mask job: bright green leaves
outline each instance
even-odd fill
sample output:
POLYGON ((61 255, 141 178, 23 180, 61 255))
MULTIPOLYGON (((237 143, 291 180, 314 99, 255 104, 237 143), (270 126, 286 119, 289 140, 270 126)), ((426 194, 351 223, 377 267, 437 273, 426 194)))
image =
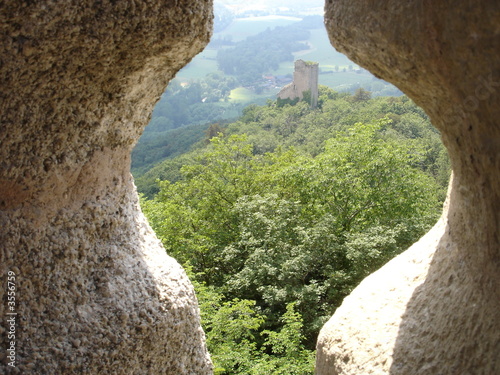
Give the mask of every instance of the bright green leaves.
POLYGON ((375 224, 393 224, 411 217, 420 217, 424 212, 438 207, 437 192, 438 187, 432 179, 411 166, 420 157, 419 151, 410 144, 382 138, 381 129, 388 121, 382 120, 374 124, 356 124, 346 133, 331 139, 326 143, 325 152, 316 158, 314 174, 318 177, 311 182, 312 191, 323 195, 324 206, 336 217, 342 231, 360 230, 375 224))
POLYGON ((264 357, 256 370, 262 371, 265 366, 266 372, 258 372, 254 371, 254 374, 262 374, 285 375, 292 374, 301 375, 313 373, 314 365, 314 352, 306 349, 303 345, 304 338, 302 333, 303 323, 300 313, 295 311, 295 303, 289 303, 286 307, 286 311, 280 319, 283 324, 282 328, 277 331, 264 330, 262 334, 267 337, 263 345, 271 351, 273 356, 264 357))
POLYGON ((214 208, 220 205, 233 206, 237 199, 241 196, 252 194, 259 189, 254 178, 260 166, 258 158, 254 157, 252 153, 253 146, 248 141, 245 135, 238 136, 234 135, 226 139, 215 137, 211 139, 211 148, 204 154, 198 158, 196 164, 184 166, 181 171, 188 183, 182 188, 199 206, 208 205, 215 205, 214 208))
POLYGON ((289 303, 286 307, 286 311, 280 320, 284 323, 283 327, 277 332, 273 331, 265 330, 261 333, 267 337, 264 345, 271 348, 272 353, 285 356, 289 358, 299 357, 304 349, 302 345, 302 342, 304 338, 301 332, 303 323, 301 315, 295 311, 295 307, 296 303, 289 303))
POLYGON ((235 300, 222 303, 215 312, 215 314, 205 321, 204 327, 207 333, 207 344, 216 368, 215 373, 223 374, 232 373, 249 373, 253 366, 254 361, 259 357, 258 347, 256 341, 258 334, 258 330, 264 322, 263 317, 255 311, 255 301, 233 299, 235 300))
POLYGON ((279 319, 283 325, 280 331, 262 330, 267 323, 265 315, 260 313, 255 301, 236 299, 224 302, 224 296, 216 291, 214 287, 196 281, 199 275, 195 275, 187 268, 195 287, 199 302, 202 320, 202 324, 207 336, 207 346, 212 358, 215 374, 243 374, 250 375, 273 374, 291 374, 304 375, 313 373, 314 352, 303 347, 302 318, 300 314, 295 311, 295 303, 287 305, 285 314, 279 319))
MULTIPOLYGON (((371 124, 356 124, 336 133, 319 153, 310 154, 290 148, 263 154, 256 153, 254 146, 245 135, 213 137, 209 146, 190 164, 181 168, 183 178, 174 183, 165 181, 160 184, 160 192, 153 201, 142 201, 143 209, 168 252, 183 264, 192 266, 198 280, 197 289, 208 346, 219 374, 312 374, 312 350, 318 330, 342 300, 363 278, 418 239, 437 219, 440 210, 437 183, 420 168, 426 157, 425 149, 417 142, 388 136, 389 122, 384 119, 371 124)), ((297 123, 306 113, 299 103, 295 108, 286 107, 272 121, 280 121, 283 133, 296 131, 297 123)), ((259 108, 250 108, 244 113, 249 123, 258 120, 259 108)))
POLYGON ((228 294, 259 300, 266 314, 276 321, 287 303, 296 301, 309 324, 322 314, 326 314, 332 301, 326 301, 327 287, 324 282, 332 270, 340 264, 336 259, 344 256, 335 253, 339 250, 337 237, 329 231, 328 225, 324 220, 313 217, 305 205, 296 200, 281 199, 278 194, 267 194, 243 197, 235 204, 234 211, 238 213, 239 224, 239 240, 223 249, 224 263, 233 265, 231 275, 227 280, 224 287, 228 294), (324 267, 318 268, 318 263, 324 267))

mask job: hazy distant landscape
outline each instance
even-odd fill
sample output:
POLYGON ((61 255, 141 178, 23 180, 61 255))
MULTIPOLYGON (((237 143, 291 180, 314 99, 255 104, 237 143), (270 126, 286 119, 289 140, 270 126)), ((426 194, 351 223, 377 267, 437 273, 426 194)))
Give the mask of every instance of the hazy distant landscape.
MULTIPOLYGON (((319 83, 327 86, 336 90, 353 92, 360 87, 370 90, 376 95, 383 95, 387 96, 400 95, 399 91, 391 85, 377 79, 366 70, 361 69, 344 55, 336 51, 331 45, 321 19, 318 15, 317 28, 310 30, 310 37, 302 42, 307 44, 310 48, 293 53, 294 59, 280 64, 279 68, 268 73, 280 75, 293 74, 293 61, 297 59, 309 60, 318 62, 322 73, 319 78, 319 83)), ((248 37, 256 35, 268 29, 272 30, 278 27, 289 26, 302 20, 299 16, 268 15, 239 18, 235 17, 225 29, 213 34, 212 40, 229 40, 233 42, 239 42, 248 37)), ((192 62, 178 73, 176 78, 185 81, 202 78, 207 74, 218 70, 216 59, 218 48, 211 42, 204 51, 194 58, 192 62)), ((272 44, 262 47, 272 49, 272 44)), ((274 92, 265 94, 270 97, 274 92)))
POLYGON ((323 1, 258 1, 222 0, 215 3, 214 33, 208 46, 177 74, 156 106, 150 122, 133 153, 132 171, 136 177, 143 174, 163 158, 174 156, 200 137, 202 132, 213 122, 225 122, 233 120, 242 114, 243 109, 250 104, 264 105, 267 100, 275 100, 280 89, 292 79, 295 60, 300 59, 319 62, 319 83, 340 92, 353 93, 361 87, 375 96, 398 96, 402 93, 393 86, 376 78, 368 72, 355 64, 331 46, 323 22, 323 1), (172 145, 172 139, 178 139, 179 148, 162 146, 168 143, 172 145), (192 128, 183 133, 176 130, 188 126, 192 128), (179 141, 186 134, 191 134, 188 141, 179 141), (152 149, 163 151, 156 154, 152 149))
POLYGON ((228 8, 233 13, 238 17, 253 15, 265 15, 272 14, 305 16, 308 15, 323 15, 324 1, 322 0, 309 0, 305 1, 301 0, 256 0, 252 1, 244 0, 215 0, 215 6, 222 5, 228 8))

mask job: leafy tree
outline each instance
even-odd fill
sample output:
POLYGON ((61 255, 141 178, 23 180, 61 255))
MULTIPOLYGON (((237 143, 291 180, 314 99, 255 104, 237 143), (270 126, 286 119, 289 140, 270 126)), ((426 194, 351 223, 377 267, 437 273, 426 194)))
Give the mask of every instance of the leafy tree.
POLYGON ((202 325, 207 337, 207 346, 212 358, 215 374, 246 374, 250 375, 271 374, 290 374, 305 375, 313 373, 314 352, 305 348, 301 343, 303 339, 302 328, 302 319, 299 313, 295 311, 293 303, 288 305, 285 313, 280 319, 283 323, 283 328, 277 332, 262 329, 265 323, 265 317, 256 306, 255 301, 235 299, 228 301, 224 301, 224 295, 217 291, 214 287, 198 281, 199 275, 194 274, 191 267, 187 264, 187 271, 195 287, 201 312, 202 325))
POLYGON ((209 128, 205 131, 206 137, 206 142, 209 143, 211 139, 223 133, 223 129, 221 127, 218 123, 214 123, 209 126, 209 128))
POLYGON ((215 374, 246 374, 251 373, 254 363, 260 355, 256 341, 259 329, 264 321, 264 317, 255 311, 255 301, 234 299, 234 300, 222 303, 219 308, 213 311, 214 315, 205 320, 205 327, 207 334, 207 345, 210 351, 212 359, 215 365, 215 374))
MULTIPOLYGON (((158 178, 171 180, 169 172, 163 173, 159 173, 159 168, 163 171, 171 169, 171 161, 167 163, 170 166, 164 166, 158 165, 158 161, 166 159, 172 159, 184 153, 191 148, 195 146, 195 144, 203 139, 203 133, 208 126, 207 124, 190 126, 182 129, 174 129, 161 133, 150 133, 144 136, 143 141, 138 144, 134 149, 132 153, 132 172, 136 178, 136 182, 141 192, 151 197, 158 191, 155 181, 158 178), (152 168, 157 168, 154 172, 144 178, 143 182, 139 177, 152 168)), ((186 162, 185 155, 181 157, 186 162)))
POLYGON ((264 344, 270 349, 273 356, 264 357, 257 365, 254 369, 253 374, 290 375, 299 375, 312 374, 314 370, 314 363, 315 357, 313 351, 306 349, 302 343, 304 338, 302 333, 303 323, 300 313, 295 311, 295 303, 289 303, 286 307, 286 311, 280 319, 283 323, 283 327, 277 331, 265 330, 261 333, 267 338, 264 344))
POLYGON ((446 155, 439 145, 439 134, 430 124, 424 113, 407 98, 377 98, 356 102, 350 96, 322 88, 320 92, 322 107, 312 110, 305 102, 278 107, 275 102, 247 107, 240 119, 224 128, 224 133, 211 138, 209 145, 201 142, 195 151, 185 155, 182 168, 173 158, 161 173, 172 181, 159 182, 159 192, 154 199, 141 201, 143 209, 168 252, 195 272, 196 287, 210 349, 219 374, 311 374, 312 352, 318 331, 342 300, 363 278, 418 239, 438 218, 446 177, 446 155))
MULTIPOLYGON (((362 88, 358 88, 355 92, 353 99, 354 102, 366 101, 370 99, 371 97, 371 93, 362 88)), ((350 70, 352 69, 350 65, 350 70)))
POLYGON ((192 164, 181 168, 184 179, 175 183, 163 182, 155 203, 147 202, 144 209, 169 252, 183 263, 189 262, 197 273, 203 273, 203 281, 222 290, 227 299, 256 300, 266 317, 266 326, 278 330, 280 316, 285 313, 285 306, 293 301, 306 323, 308 343, 312 345, 314 335, 331 311, 360 280, 393 256, 403 250, 433 224, 439 211, 436 182, 413 166, 421 156, 419 149, 382 137, 382 129, 388 122, 384 120, 373 124, 357 124, 328 141, 324 151, 315 157, 301 156, 292 150, 254 156, 252 147, 245 136, 214 137, 209 149, 192 164))

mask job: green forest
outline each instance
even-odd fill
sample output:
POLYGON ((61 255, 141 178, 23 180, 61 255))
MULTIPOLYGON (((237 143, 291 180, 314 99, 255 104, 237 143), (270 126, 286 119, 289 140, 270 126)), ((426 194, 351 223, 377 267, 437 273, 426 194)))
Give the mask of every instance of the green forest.
POLYGON ((167 155, 139 166, 135 171, 136 184, 142 196, 141 205, 150 223, 168 252, 184 266, 195 286, 208 346, 217 374, 313 374, 314 348, 319 330, 343 300, 362 279, 415 242, 437 221, 444 198, 450 171, 448 160, 437 130, 433 128, 424 112, 405 96, 371 98, 370 92, 360 89, 354 94, 336 92, 321 85, 318 107, 313 109, 305 102, 281 105, 271 99, 263 106, 252 105, 245 108, 241 117, 230 123, 216 123, 182 127, 163 147, 176 149, 167 155))

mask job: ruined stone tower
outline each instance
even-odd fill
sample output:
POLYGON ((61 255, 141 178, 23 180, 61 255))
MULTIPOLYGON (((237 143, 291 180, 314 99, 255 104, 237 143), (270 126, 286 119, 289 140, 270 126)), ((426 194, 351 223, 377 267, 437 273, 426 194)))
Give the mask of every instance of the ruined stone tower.
POLYGON ((295 63, 294 77, 293 82, 285 86, 278 94, 278 98, 283 99, 288 99, 293 100, 297 98, 301 101, 304 97, 304 92, 310 91, 311 95, 310 101, 311 107, 315 108, 317 106, 318 98, 318 81, 319 67, 318 63, 312 62, 306 62, 302 60, 297 60, 295 63))

